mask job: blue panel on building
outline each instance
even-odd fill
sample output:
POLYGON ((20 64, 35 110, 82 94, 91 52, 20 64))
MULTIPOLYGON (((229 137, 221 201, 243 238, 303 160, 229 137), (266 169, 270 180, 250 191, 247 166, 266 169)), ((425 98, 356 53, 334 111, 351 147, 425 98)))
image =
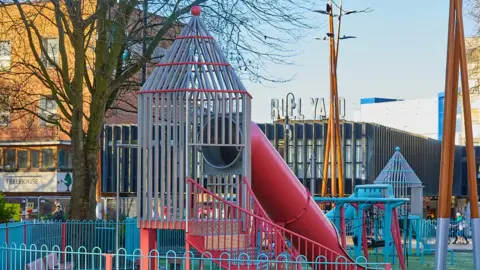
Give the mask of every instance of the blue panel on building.
POLYGON ((361 104, 369 104, 382 103, 386 102, 401 101, 400 99, 382 98, 375 97, 371 98, 363 98, 360 100, 361 104))
MULTIPOLYGON (((442 140, 443 131, 444 111, 445 110, 444 106, 445 98, 445 93, 441 91, 438 95, 438 140, 442 140)), ((457 118, 456 121, 456 132, 460 132, 461 130, 462 125, 461 118, 457 118)), ((457 115, 462 113, 461 112, 461 104, 457 104, 457 115)))
POLYGON ((442 92, 438 94, 438 140, 442 140, 443 130, 444 109, 444 100, 445 94, 446 93, 442 92))

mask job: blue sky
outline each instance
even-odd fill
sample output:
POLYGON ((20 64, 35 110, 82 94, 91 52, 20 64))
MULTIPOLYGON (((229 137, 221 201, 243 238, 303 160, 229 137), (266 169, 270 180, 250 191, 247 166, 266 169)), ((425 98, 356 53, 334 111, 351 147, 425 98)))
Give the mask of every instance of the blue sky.
MULTIPOLYGON (((367 97, 385 97, 409 99, 434 97, 439 92, 443 91, 444 83, 449 1, 431 0, 344 0, 344 9, 360 10, 369 7, 375 10, 370 13, 350 15, 343 17, 341 34, 357 36, 357 39, 344 40, 340 45, 338 71, 339 95, 346 99, 347 118, 351 118, 355 110, 359 108, 360 98, 367 97)), ((272 97, 284 98, 290 91, 305 104, 310 97, 322 97, 328 100, 329 93, 328 52, 328 42, 315 40, 314 37, 323 37, 328 29, 318 29, 318 34, 308 36, 294 47, 302 53, 294 58, 295 66, 273 65, 267 66, 268 71, 276 76, 289 77, 295 73, 295 78, 288 83, 263 85, 244 81, 245 85, 254 98, 252 116, 253 120, 259 122, 270 122, 270 101, 272 97)), ((472 36, 475 32, 473 21, 465 14, 465 36, 472 36)), ((310 107, 306 107, 304 115, 310 114, 310 107)), ((319 20, 326 20, 324 16, 318 16, 319 20)), ((323 4, 318 8, 325 8, 323 4)))

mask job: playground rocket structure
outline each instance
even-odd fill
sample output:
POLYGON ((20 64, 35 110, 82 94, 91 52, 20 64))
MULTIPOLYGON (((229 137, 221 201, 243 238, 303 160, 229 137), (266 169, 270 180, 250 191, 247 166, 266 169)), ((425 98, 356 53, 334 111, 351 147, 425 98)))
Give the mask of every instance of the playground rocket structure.
MULTIPOLYGON (((461 86, 464 115, 466 142, 468 187, 469 191, 469 202, 478 202, 477 183, 475 165, 475 155, 473 141, 472 122, 470 102, 470 94, 468 82, 468 75, 464 34, 462 7, 462 0, 450 0, 447 58, 445 86, 445 109, 443 130, 439 186, 438 211, 438 222, 436 240, 435 269, 440 270, 446 270, 446 265, 448 245, 447 241, 450 222, 451 201, 453 178, 454 152, 454 138, 456 126, 456 118, 458 94, 459 76, 459 71, 461 74, 461 86)), ((480 270, 480 229, 479 208, 477 203, 471 203, 470 211, 473 247, 474 269, 480 270)))
POLYGON ((204 186, 213 190, 222 185, 222 198, 244 188, 240 180, 244 177, 251 180, 250 165, 250 96, 215 42, 198 18, 199 11, 195 9, 191 12, 194 16, 176 39, 154 71, 150 75, 138 95, 139 105, 138 119, 139 129, 138 141, 139 147, 138 170, 138 197, 142 200, 138 207, 140 228, 168 228, 185 229, 189 209, 186 205, 188 201, 184 194, 189 194, 184 179, 188 177, 197 180, 204 186))
MULTIPOLYGON (((216 43, 201 21, 199 7, 192 7, 192 17, 145 83, 138 95, 138 147, 137 202, 138 224, 141 234, 140 246, 143 254, 147 255, 156 249, 157 229, 185 229, 187 257, 191 247, 200 252, 208 252, 215 263, 222 267, 228 267, 218 258, 228 256, 233 259, 246 254, 252 259, 273 259, 281 255, 291 260, 303 254, 309 261, 314 261, 319 257, 332 262, 348 262, 352 264, 341 269, 358 268, 340 243, 338 234, 334 226, 324 215, 308 192, 256 124, 251 121, 251 97, 216 43)), ((151 257, 143 256, 140 269, 156 269, 155 261, 151 257)), ((248 269, 244 257, 237 265, 239 269, 248 269)))

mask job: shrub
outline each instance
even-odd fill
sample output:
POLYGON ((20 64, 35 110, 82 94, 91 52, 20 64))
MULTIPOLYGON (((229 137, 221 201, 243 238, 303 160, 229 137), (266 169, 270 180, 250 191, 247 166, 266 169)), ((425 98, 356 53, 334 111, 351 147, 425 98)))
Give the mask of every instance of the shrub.
POLYGON ((4 196, 1 192, 0 194, 0 223, 7 223, 13 218, 15 213, 15 209, 11 206, 8 205, 4 196))

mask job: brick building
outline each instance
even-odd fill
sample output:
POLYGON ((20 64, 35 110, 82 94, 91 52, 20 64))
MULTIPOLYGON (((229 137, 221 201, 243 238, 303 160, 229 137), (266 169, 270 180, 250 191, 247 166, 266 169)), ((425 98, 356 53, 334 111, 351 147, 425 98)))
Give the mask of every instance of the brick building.
MULTIPOLYGON (((60 126, 44 121, 50 119, 62 119, 62 111, 53 97, 47 82, 42 81, 26 73, 39 70, 33 51, 29 45, 27 32, 21 21, 17 6, 13 4, 0 7, 0 192, 4 192, 8 196, 50 196, 69 195, 70 187, 73 176, 70 138, 63 130, 69 130, 69 124, 61 121, 60 126), (15 110, 8 91, 16 91, 25 95, 22 101, 29 107, 30 112, 15 110), (25 63, 32 65, 32 70, 25 70, 25 63)), ((38 38, 33 42, 43 54, 38 57, 54 59, 55 64, 61 65, 58 28, 52 24, 55 20, 53 8, 44 8, 53 3, 40 1, 22 6, 25 13, 34 12, 35 4, 44 7, 42 15, 35 19, 34 24, 40 32, 41 43, 38 38), (40 43, 46 49, 40 50, 40 43)), ((121 101, 115 103, 114 108, 106 113, 105 124, 136 124, 135 107, 137 103, 135 92, 139 87, 134 86, 127 91, 120 93, 121 101)), ((139 31, 129 27, 128 38, 139 43, 130 47, 124 57, 130 59, 141 56, 142 51, 141 41, 145 40, 139 31)), ((154 53, 153 60, 146 72, 159 60, 182 26, 177 24, 167 35, 154 53)), ((148 20, 156 26, 146 33, 152 37, 161 27, 162 17, 150 15, 148 20)), ((131 20, 139 20, 143 13, 137 9, 132 16, 131 20)), ((132 80, 139 85, 141 82, 141 74, 136 74, 132 80)), ((84 89, 86 107, 90 98, 89 91, 84 89)), ((85 10, 93 10, 93 0, 90 5, 85 1, 85 10)), ((93 52, 87 54, 87 64, 93 61, 93 52)), ((46 72, 55 72, 47 60, 46 72)), ((54 74, 50 77, 60 80, 58 75, 54 74)), ((73 49, 67 45, 67 51, 73 49)))

